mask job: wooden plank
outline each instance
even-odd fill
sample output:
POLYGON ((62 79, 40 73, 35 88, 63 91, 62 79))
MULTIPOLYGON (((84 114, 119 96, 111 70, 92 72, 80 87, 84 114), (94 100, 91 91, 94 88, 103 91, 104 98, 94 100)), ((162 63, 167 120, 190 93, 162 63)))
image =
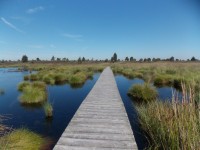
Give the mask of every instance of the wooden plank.
POLYGON ((125 108, 120 95, 115 81, 114 76, 110 68, 111 67, 107 67, 102 73, 93 88, 87 96, 79 108, 69 124, 58 141, 53 150, 64 150, 62 149, 71 150, 123 150, 131 150, 138 149, 134 137, 133 132, 130 125, 125 108))

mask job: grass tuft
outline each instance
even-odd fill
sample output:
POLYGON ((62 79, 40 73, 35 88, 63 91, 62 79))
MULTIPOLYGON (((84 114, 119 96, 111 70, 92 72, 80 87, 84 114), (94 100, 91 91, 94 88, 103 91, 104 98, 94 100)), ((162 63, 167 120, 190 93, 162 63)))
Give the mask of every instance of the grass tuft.
POLYGON ((22 95, 20 97, 20 102, 23 104, 36 104, 45 102, 46 98, 47 100, 46 84, 44 82, 36 81, 32 83, 28 82, 23 82, 19 84, 18 89, 20 91, 22 91, 22 95))
POLYGON ((23 150, 32 150, 41 149, 44 144, 45 144, 45 140, 39 135, 27 129, 21 128, 23 129, 19 129, 15 130, 8 134, 1 137, 0 138, 0 143, 1 147, 0 149, 6 149, 23 150))
POLYGON ((18 86, 18 90, 21 91, 25 90, 23 89, 31 85, 31 83, 27 81, 23 81, 25 82, 21 82, 18 86))
POLYGON ((70 81, 69 79, 69 83, 73 85, 82 84, 87 80, 87 75, 83 72, 79 72, 71 76, 70 81))
POLYGON ((141 102, 147 102, 155 100, 158 94, 156 88, 150 85, 150 84, 144 83, 146 84, 136 84, 131 87, 128 92, 128 95, 132 97, 135 100, 141 102))
POLYGON ((49 117, 53 117, 53 108, 51 104, 52 103, 46 102, 43 107, 44 109, 45 114, 47 118, 49 117))

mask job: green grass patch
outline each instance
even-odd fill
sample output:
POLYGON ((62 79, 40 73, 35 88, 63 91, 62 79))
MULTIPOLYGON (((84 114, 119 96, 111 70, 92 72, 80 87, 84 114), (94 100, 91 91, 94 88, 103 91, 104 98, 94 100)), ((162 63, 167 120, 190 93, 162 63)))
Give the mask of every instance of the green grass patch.
POLYGON ((131 87, 128 92, 128 95, 132 97, 135 100, 139 102, 147 102, 156 100, 158 94, 156 88, 150 85, 150 84, 144 83, 146 84, 136 84, 131 87))
POLYGON ((46 102, 43 106, 46 118, 47 117, 48 118, 49 117, 53 117, 53 108, 51 104, 52 103, 46 102))
POLYGON ((36 81, 32 83, 29 82, 24 84, 24 82, 20 83, 18 87, 19 90, 22 91, 22 95, 19 98, 21 103, 24 104, 36 104, 45 102, 47 98, 46 85, 44 82, 36 81))
POLYGON ((190 150, 195 149, 199 149, 200 145, 199 138, 200 140, 200 122, 199 117, 195 108, 189 104, 184 105, 180 104, 175 104, 173 105, 169 103, 159 102, 160 101, 156 101, 154 102, 146 104, 148 105, 143 105, 137 106, 137 109, 142 127, 146 132, 149 135, 151 143, 151 148, 154 149, 185 149, 190 150))
POLYGON ((21 82, 18 86, 18 90, 21 91, 23 91, 25 87, 27 87, 31 85, 31 83, 27 81, 23 81, 25 82, 21 82))
POLYGON ((25 81, 30 80, 30 79, 29 75, 25 75, 24 78, 25 81))
POLYGON ((4 137, 0 137, 0 149, 7 150, 13 149, 14 150, 37 150, 42 149, 42 147, 45 143, 44 137, 43 139, 40 135, 39 135, 27 129, 21 128, 23 129, 19 129, 15 130, 8 134, 3 136, 4 137))
POLYGON ((31 74, 29 77, 31 81, 35 81, 39 80, 39 78, 38 74, 31 74))
POLYGON ((69 78, 69 83, 73 85, 79 84, 83 84, 87 79, 87 77, 86 73, 82 72, 79 72, 71 76, 70 80, 69 78))

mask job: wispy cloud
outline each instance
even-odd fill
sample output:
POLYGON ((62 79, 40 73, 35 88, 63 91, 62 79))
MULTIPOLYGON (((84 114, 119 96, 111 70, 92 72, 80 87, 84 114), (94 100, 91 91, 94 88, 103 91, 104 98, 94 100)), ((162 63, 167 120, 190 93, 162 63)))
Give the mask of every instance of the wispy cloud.
POLYGON ((45 47, 42 45, 28 45, 29 48, 40 49, 45 47))
POLYGON ((78 34, 74 34, 64 33, 63 36, 67 38, 73 39, 79 41, 84 41, 82 39, 83 35, 78 34))
POLYGON ((36 13, 45 9, 43 6, 39 6, 37 7, 28 9, 26 12, 29 14, 31 14, 36 13))
POLYGON ((23 31, 19 29, 14 25, 6 20, 5 18, 1 17, 1 21, 7 25, 9 27, 13 29, 18 32, 23 33, 25 33, 23 31))

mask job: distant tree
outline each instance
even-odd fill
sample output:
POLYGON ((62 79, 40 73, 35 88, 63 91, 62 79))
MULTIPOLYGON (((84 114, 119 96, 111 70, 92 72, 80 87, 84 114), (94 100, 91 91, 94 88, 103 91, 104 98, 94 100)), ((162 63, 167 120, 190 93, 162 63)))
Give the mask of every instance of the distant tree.
POLYGON ((51 61, 55 61, 55 57, 53 56, 52 55, 51 61))
POLYGON ((142 57, 139 61, 139 62, 143 62, 143 61, 142 57))
POLYGON ((193 56, 191 59, 191 61, 196 61, 196 58, 193 56))
POLYGON ((106 58, 104 62, 108 62, 108 58, 107 60, 106 58))
POLYGON ((114 58, 112 56, 110 61, 113 62, 114 62, 114 58))
POLYGON ((173 56, 169 58, 169 61, 174 61, 174 57, 173 56))
POLYGON ((178 59, 176 59, 176 62, 181 61, 178 59))
POLYGON ((61 58, 57 58, 57 61, 61 61, 61 58))
POLYGON ((126 56, 125 61, 129 61, 129 57, 127 57, 126 56))
POLYGON ((156 61, 161 61, 161 59, 160 58, 156 58, 156 61))
POLYGON ((40 59, 38 58, 36 58, 36 61, 40 61, 40 59))
POLYGON ((113 61, 116 62, 117 60, 117 54, 115 52, 113 56, 113 61))
POLYGON ((77 61, 79 62, 77 63, 81 63, 82 61, 81 62, 81 57, 79 57, 77 61))
POLYGON ((148 58, 147 61, 150 62, 151 62, 151 58, 148 58))
POLYGON ((157 59, 153 58, 152 61, 155 62, 156 60, 157 59))
POLYGON ((147 60, 145 57, 143 61, 146 62, 147 60))
POLYGON ((67 59, 65 58, 63 58, 62 61, 67 61, 67 59))
POLYGON ((21 60, 23 63, 28 62, 28 57, 25 55, 23 55, 22 58, 22 60, 21 60))
POLYGON ((133 57, 130 57, 130 61, 133 61, 133 57))
POLYGON ((84 62, 85 61, 85 57, 82 57, 82 61, 84 62))

